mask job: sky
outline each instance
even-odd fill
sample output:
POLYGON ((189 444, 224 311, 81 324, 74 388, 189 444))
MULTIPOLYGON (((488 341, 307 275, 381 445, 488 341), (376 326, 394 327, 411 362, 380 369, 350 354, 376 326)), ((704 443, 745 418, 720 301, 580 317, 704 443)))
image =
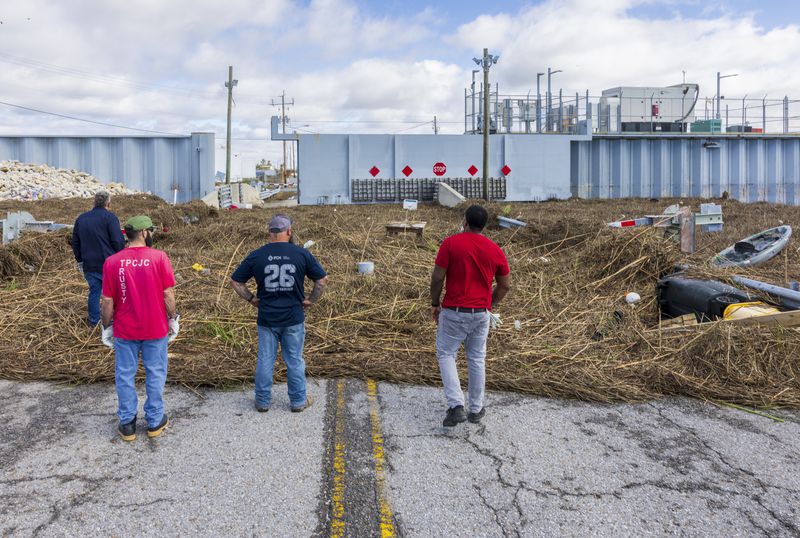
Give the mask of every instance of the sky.
POLYGON ((739 74, 724 80, 723 96, 800 97, 800 3, 795 0, 549 0, 452 0, 436 2, 421 0, 77 0, 0 0, 0 61, 5 75, 0 95, 0 134, 126 134, 216 132, 216 169, 224 169, 227 94, 224 85, 229 64, 234 67, 233 154, 232 176, 250 169, 260 158, 281 161, 281 143, 270 141, 270 116, 278 114, 281 92, 293 105, 287 108, 288 129, 304 133, 431 133, 434 115, 442 133, 463 133, 464 90, 470 83, 474 57, 485 47, 501 57, 490 73, 502 93, 535 92, 536 74, 550 68, 563 70, 553 77, 554 89, 598 95, 603 89, 618 86, 659 86, 680 83, 685 70, 687 82, 699 82, 702 96, 716 94, 716 71, 739 74))

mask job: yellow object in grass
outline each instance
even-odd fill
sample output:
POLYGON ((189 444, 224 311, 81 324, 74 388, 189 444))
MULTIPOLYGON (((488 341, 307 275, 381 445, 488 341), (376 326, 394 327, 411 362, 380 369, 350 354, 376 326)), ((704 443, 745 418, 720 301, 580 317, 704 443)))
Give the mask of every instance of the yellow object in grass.
POLYGON ((723 316, 725 320, 733 320, 742 319, 778 313, 780 312, 778 309, 760 301, 754 302, 746 302, 729 305, 724 311, 723 316))
POLYGON ((194 270, 199 272, 203 270, 205 268, 199 263, 195 263, 190 267, 194 270))

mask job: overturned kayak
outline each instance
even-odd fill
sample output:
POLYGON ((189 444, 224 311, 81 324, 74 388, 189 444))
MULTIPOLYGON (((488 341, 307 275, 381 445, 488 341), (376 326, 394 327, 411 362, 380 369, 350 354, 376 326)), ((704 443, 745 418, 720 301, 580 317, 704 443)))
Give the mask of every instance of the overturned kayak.
POLYGON ((766 230, 746 238, 723 250, 711 260, 711 264, 720 267, 731 267, 736 266, 743 267, 763 264, 778 254, 786 245, 791 237, 792 229, 790 225, 784 225, 766 230))

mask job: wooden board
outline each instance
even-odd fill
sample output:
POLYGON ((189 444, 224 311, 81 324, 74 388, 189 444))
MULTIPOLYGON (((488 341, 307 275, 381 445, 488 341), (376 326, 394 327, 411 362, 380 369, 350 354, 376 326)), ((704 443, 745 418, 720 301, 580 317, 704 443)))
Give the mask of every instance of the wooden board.
POLYGON ((414 233, 419 236, 422 236, 425 227, 427 223, 426 221, 398 221, 394 222, 386 223, 386 234, 414 233))
POLYGON ((695 314, 686 314, 675 318, 666 319, 661 322, 660 327, 662 330, 672 328, 692 326, 698 324, 695 314))
POLYGON ((698 324, 689 322, 688 317, 695 318, 694 314, 690 314, 662 322, 661 326, 652 330, 656 331, 674 331, 684 329, 694 329, 715 323, 722 324, 728 324, 744 326, 768 327, 781 327, 788 328, 800 326, 800 310, 789 311, 766 315, 734 320, 720 320, 698 324))

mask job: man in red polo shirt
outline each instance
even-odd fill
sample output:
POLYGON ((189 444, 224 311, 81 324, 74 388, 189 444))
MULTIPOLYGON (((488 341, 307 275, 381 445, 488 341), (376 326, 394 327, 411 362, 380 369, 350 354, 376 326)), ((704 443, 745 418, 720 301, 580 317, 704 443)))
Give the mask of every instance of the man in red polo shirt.
POLYGON ((167 372, 167 343, 177 336, 179 329, 179 317, 176 312, 174 291, 175 279, 170 261, 165 252, 151 248, 155 226, 149 217, 141 214, 126 221, 125 230, 129 243, 127 248, 107 258, 103 266, 103 285, 101 301, 102 335, 103 343, 115 350, 115 382, 118 398, 119 432, 124 441, 133 441, 136 437, 136 418, 138 406, 135 379, 140 354, 145 373, 145 385, 147 397, 144 407, 148 437, 158 437, 170 422, 164 410, 163 393, 167 372))
POLYGON ((500 247, 481 234, 488 220, 488 212, 480 205, 473 205, 466 210, 463 225, 463 232, 445 239, 438 252, 431 280, 431 302, 433 319, 438 325, 436 348, 448 409, 442 425, 451 427, 466 420, 477 424, 485 414, 483 403, 485 388, 485 356, 491 309, 499 303, 510 289, 510 272, 506 257, 500 247), (465 411, 465 402, 456 366, 456 355, 463 342, 468 368, 469 415, 465 411), (446 290, 444 301, 440 304, 440 296, 446 280, 446 290), (497 280, 497 285, 492 290, 492 281, 497 280))

